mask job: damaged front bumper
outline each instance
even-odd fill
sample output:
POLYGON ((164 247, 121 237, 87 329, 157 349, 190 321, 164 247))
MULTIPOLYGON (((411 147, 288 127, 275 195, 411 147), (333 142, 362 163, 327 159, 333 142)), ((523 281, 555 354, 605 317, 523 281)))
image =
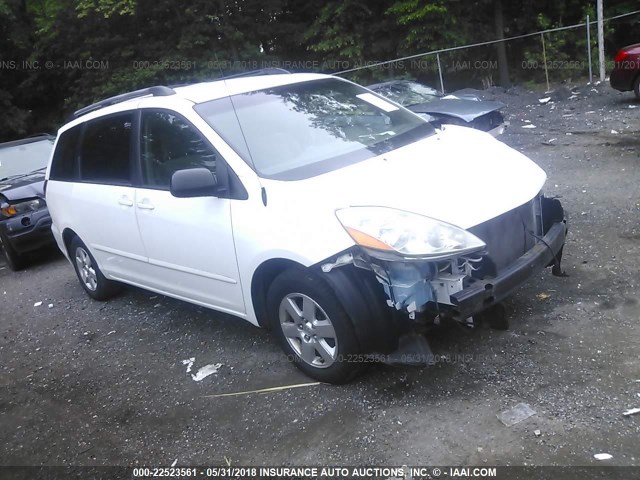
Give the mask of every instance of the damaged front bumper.
POLYGON ((541 241, 525 254, 518 259, 494 278, 482 280, 474 280, 471 285, 450 296, 452 307, 448 309, 446 314, 458 320, 463 320, 490 307, 503 300, 535 273, 550 265, 554 268, 553 274, 561 275, 560 263, 562 251, 565 241, 567 230, 566 222, 562 221, 553 224, 541 241))
MULTIPOLYGON (((393 322, 405 324, 400 330, 407 332, 405 319, 410 325, 436 323, 438 319, 448 318, 469 324, 468 319, 500 302, 535 273, 552 265, 554 275, 562 275, 560 263, 568 227, 560 201, 540 195, 523 205, 468 230, 486 243, 485 251, 456 256, 443 260, 420 260, 401 258, 394 260, 378 258, 361 249, 356 248, 319 265, 338 292, 344 292, 351 288, 346 281, 338 281, 335 271, 349 270, 340 267, 348 265, 353 272, 349 274, 352 283, 370 281, 378 284, 377 303, 391 307, 393 322), (363 270, 369 270, 368 276, 363 270)), ((348 309, 354 302, 355 292, 342 299, 348 309)), ((359 321, 356 329, 367 325, 366 321, 359 321)), ((367 298, 365 303, 373 303, 372 298, 367 298)))

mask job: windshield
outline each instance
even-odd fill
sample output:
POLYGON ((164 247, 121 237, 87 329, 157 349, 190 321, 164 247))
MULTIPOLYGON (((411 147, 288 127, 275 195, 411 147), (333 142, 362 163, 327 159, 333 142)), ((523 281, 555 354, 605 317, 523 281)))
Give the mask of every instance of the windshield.
POLYGON ((14 176, 27 174, 40 169, 46 168, 54 143, 53 138, 44 139, 18 145, 4 147, 0 146, 0 179, 9 178, 14 176))
POLYGON ((384 84, 373 89, 377 93, 404 106, 409 106, 429 102, 435 100, 440 97, 439 93, 433 88, 414 82, 397 82, 399 83, 384 84))
POLYGON ((419 117, 384 100, 361 87, 346 81, 332 78, 306 82, 236 95, 199 104, 194 108, 220 136, 262 177, 284 180, 299 180, 340 168, 406 145, 433 133, 433 128, 419 117))

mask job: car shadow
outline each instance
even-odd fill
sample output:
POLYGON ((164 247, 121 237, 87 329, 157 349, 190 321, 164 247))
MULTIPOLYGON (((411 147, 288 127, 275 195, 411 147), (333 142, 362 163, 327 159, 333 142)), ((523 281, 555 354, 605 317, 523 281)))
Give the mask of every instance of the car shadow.
POLYGON ((640 99, 636 97, 633 92, 626 92, 626 93, 615 99, 611 102, 616 106, 623 107, 627 106, 627 107, 631 106, 631 108, 638 106, 640 106, 640 99))
MULTIPOLYGON (((35 267, 42 267, 60 260, 64 257, 56 245, 53 245, 25 254, 25 267, 20 271, 31 269, 35 267)), ((0 251, 0 268, 11 271, 7 265, 3 254, 0 251)))

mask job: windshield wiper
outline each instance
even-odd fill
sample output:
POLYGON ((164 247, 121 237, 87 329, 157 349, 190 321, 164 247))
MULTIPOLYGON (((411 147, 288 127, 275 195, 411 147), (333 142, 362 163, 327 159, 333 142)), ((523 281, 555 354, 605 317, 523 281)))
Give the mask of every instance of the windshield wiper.
POLYGON ((33 170, 33 171, 26 173, 13 175, 6 177, 0 179, 0 182, 10 180, 14 180, 19 178, 23 178, 41 171, 46 169, 48 167, 41 167, 41 168, 33 170))

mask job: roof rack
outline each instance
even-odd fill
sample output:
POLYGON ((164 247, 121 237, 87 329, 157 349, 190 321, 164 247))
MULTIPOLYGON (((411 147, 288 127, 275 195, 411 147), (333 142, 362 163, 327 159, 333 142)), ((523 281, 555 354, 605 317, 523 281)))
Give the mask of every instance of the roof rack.
POLYGON ((71 118, 77 118, 93 111, 115 104, 139 97, 151 95, 152 96, 167 96, 174 95, 175 91, 171 88, 164 86, 154 86, 111 97, 82 108, 74 112, 71 118))
MULTIPOLYGON (((271 68, 266 68, 260 69, 228 75, 224 75, 210 80, 212 82, 221 81, 229 79, 246 77, 266 75, 290 74, 293 73, 285 69, 275 67, 271 68)), ((178 88, 192 85, 194 83, 183 83, 181 84, 175 84, 170 86, 170 88, 178 88)))
MULTIPOLYGON (((74 119, 96 110, 132 99, 144 96, 170 96, 176 93, 173 88, 165 86, 154 86, 111 97, 82 108, 73 113, 72 118, 74 119)), ((290 74, 290 71, 280 68, 265 68, 254 70, 230 75, 217 78, 213 81, 245 77, 265 75, 290 74)), ((177 88, 179 85, 173 86, 177 88)))
POLYGON ((256 76, 267 75, 290 74, 292 73, 288 70, 281 68, 273 67, 271 68, 265 68, 244 72, 239 73, 220 77, 214 80, 224 80, 232 78, 236 78, 256 76))

